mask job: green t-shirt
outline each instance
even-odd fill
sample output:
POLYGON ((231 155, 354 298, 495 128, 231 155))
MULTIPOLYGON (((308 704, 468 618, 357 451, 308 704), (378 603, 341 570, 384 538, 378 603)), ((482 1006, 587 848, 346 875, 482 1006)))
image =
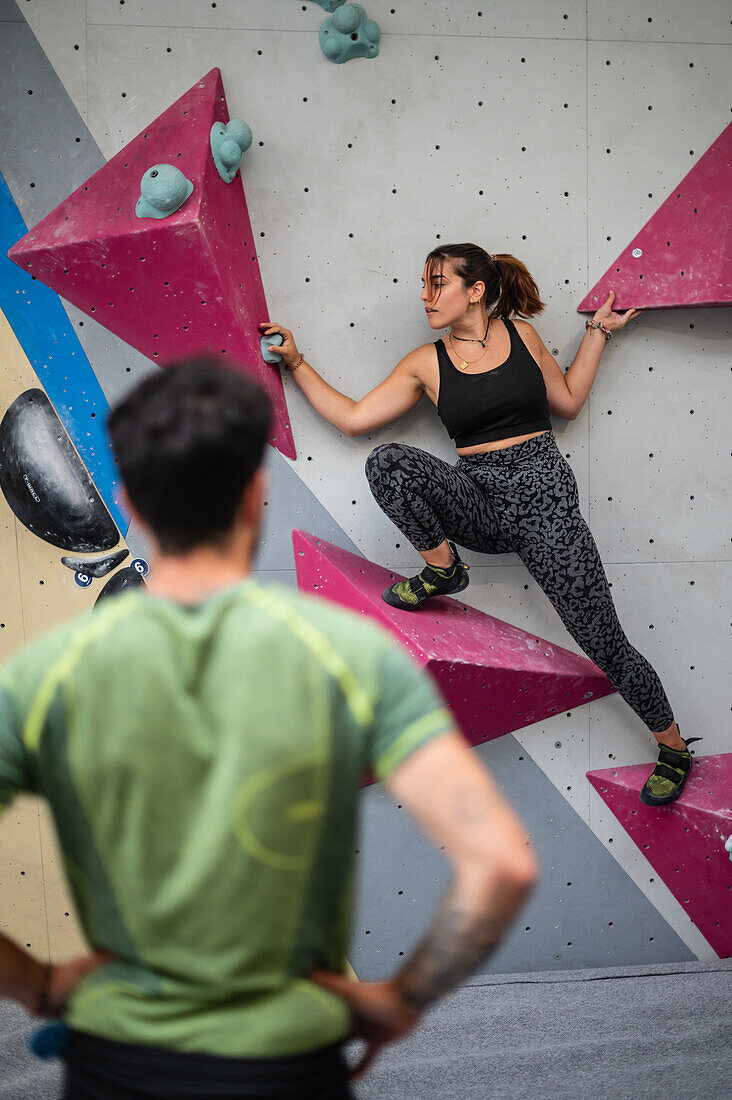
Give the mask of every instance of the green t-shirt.
POLYGON ((0 808, 21 790, 46 796, 55 819, 71 889, 90 945, 113 952, 117 960, 84 979, 70 1000, 64 1020, 75 1029, 120 1041, 226 1056, 267 1057, 300 1053, 340 1040, 349 1028, 345 1003, 306 979, 312 966, 341 970, 348 947, 358 786, 366 769, 385 779, 412 751, 453 724, 429 680, 389 635, 371 623, 321 600, 249 579, 192 608, 133 591, 106 602, 95 611, 31 643, 0 670, 0 808))

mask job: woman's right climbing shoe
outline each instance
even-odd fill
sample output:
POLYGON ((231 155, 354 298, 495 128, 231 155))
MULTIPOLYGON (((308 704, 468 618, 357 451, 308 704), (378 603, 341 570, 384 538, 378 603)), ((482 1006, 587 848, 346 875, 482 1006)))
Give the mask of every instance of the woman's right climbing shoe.
POLYGON ((686 750, 676 750, 659 743, 659 754, 657 764, 640 792, 640 798, 643 803, 650 806, 666 805, 679 797, 692 768, 693 757, 687 746, 702 738, 688 738, 686 750))
POLYGON ((391 606, 410 611, 415 610, 430 597, 454 594, 464 590, 469 585, 468 566, 461 561, 454 544, 448 543, 455 559, 450 567, 444 568, 426 565, 420 574, 405 581, 398 581, 383 592, 383 599, 391 606))

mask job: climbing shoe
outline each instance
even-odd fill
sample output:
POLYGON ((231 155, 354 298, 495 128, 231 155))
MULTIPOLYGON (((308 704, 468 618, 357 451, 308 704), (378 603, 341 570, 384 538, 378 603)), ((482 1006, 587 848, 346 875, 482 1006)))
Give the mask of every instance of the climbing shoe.
POLYGON ((383 591, 383 599, 391 606, 410 611, 415 610, 429 597, 453 594, 463 591, 469 585, 468 566, 462 562, 453 543, 448 543, 455 559, 452 565, 446 568, 426 565, 420 574, 405 581, 399 581, 383 591))
POLYGON ((643 803, 650 806, 659 806, 667 804, 677 799, 681 793, 692 767, 692 755, 688 748, 691 743, 701 740, 701 738, 690 738, 686 743, 686 750, 676 750, 660 744, 657 764, 640 792, 640 798, 643 803))

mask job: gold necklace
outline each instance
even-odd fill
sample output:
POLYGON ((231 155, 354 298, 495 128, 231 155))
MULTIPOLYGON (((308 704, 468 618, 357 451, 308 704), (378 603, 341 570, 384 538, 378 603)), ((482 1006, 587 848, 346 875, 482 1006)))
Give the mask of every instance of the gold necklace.
MULTIPOLYGON (((490 337, 490 329, 489 327, 485 339, 484 349, 478 358, 472 362, 464 359, 463 358, 459 364, 459 369, 465 371, 469 365, 475 365, 484 356, 487 349, 486 345, 489 343, 490 337)), ((452 330, 449 335, 452 346, 456 355, 455 343, 452 330)), ((481 340, 471 341, 472 342, 478 342, 483 343, 481 340)))

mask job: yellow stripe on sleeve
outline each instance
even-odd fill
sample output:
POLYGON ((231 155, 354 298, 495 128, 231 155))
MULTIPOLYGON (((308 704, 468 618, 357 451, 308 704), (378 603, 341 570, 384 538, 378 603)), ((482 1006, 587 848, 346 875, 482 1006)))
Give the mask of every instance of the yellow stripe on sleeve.
POLYGON ((128 600, 120 599, 99 612, 95 612, 95 617, 73 637, 67 649, 50 667, 43 678, 29 708, 23 731, 23 741, 28 751, 35 751, 38 746, 46 717, 56 691, 64 679, 68 677, 80 660, 88 646, 97 641, 122 619, 126 617, 138 606, 137 599, 128 600))
POLYGON ((359 683, 353 671, 324 634, 296 610, 269 590, 265 591, 251 586, 242 591, 242 596, 262 610, 283 622, 297 638, 305 644, 337 682, 356 721, 363 727, 374 721, 373 707, 366 691, 359 683))
POLYGON ((381 756, 377 760, 375 764, 375 774, 380 781, 386 779, 401 762, 421 743, 440 733, 448 733, 455 725, 453 718, 444 708, 440 709, 422 717, 406 728, 381 756))

